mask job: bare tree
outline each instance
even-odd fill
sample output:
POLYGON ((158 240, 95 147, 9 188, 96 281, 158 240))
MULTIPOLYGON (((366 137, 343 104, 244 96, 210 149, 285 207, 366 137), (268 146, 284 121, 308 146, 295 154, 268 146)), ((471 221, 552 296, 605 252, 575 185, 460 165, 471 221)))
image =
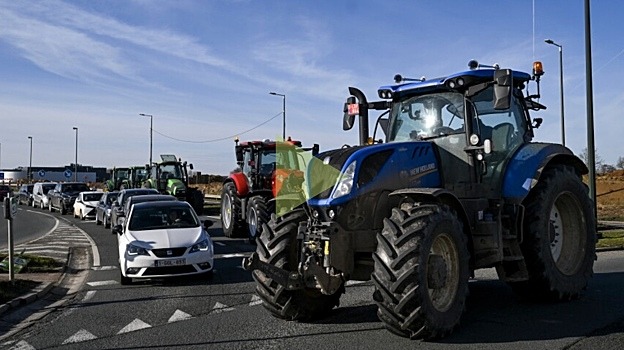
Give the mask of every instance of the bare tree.
POLYGON ((624 157, 622 157, 620 156, 617 161, 616 166, 616 168, 620 169, 624 169, 624 157))
MULTIPOLYGON (((596 148, 594 155, 595 169, 596 173, 602 174, 604 169, 603 170, 605 164, 603 160, 599 155, 597 150, 596 148)), ((578 156, 588 167, 589 165, 589 153, 587 148, 584 148, 580 154, 578 154, 578 156)))

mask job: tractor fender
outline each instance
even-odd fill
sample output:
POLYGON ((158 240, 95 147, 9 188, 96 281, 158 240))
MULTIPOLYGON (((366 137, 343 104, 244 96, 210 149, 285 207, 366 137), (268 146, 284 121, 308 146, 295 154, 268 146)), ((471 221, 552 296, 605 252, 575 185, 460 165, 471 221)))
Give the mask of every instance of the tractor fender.
POLYGON ((416 202, 432 202, 445 204, 454 209, 459 217, 463 222, 466 228, 470 227, 467 214, 458 198, 451 192, 442 188, 405 188, 403 189, 396 190, 388 194, 390 198, 399 196, 404 197, 397 202, 401 203, 407 198, 414 200, 416 202))
POLYGON ((510 202, 515 203, 521 203, 531 190, 537 184, 544 169, 550 165, 561 164, 572 166, 580 176, 588 173, 588 169, 581 159, 574 155, 571 150, 562 145, 547 143, 530 143, 521 147, 508 162, 503 181, 503 197, 510 202))
POLYGON ((246 196, 249 192, 249 188, 246 176, 241 172, 236 172, 238 173, 233 173, 229 176, 228 180, 231 180, 234 184, 236 188, 238 196, 241 197, 246 196))

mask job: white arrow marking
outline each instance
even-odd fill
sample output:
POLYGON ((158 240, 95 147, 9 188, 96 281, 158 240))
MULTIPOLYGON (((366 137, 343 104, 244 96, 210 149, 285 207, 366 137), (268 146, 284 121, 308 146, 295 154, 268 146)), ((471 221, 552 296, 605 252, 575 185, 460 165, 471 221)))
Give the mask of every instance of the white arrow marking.
POLYGON ((118 332, 117 334, 120 334, 134 331, 142 329, 151 327, 152 326, 148 324, 139 319, 135 319, 130 323, 118 332))
POLYGON ((262 300, 255 294, 253 294, 250 303, 247 305, 252 306, 253 306, 262 304, 262 300))
POLYGON ((219 302, 217 302, 213 308, 212 312, 213 311, 215 313, 220 313, 226 311, 232 311, 235 309, 230 307, 229 307, 226 305, 219 302))
POLYGON ((62 344, 76 343, 94 339, 98 338, 97 337, 91 333, 84 329, 81 329, 73 335, 65 340, 64 340, 62 344))
POLYGON ((173 315, 169 318, 168 323, 180 321, 185 320, 192 318, 192 316, 191 315, 180 310, 176 310, 173 315))

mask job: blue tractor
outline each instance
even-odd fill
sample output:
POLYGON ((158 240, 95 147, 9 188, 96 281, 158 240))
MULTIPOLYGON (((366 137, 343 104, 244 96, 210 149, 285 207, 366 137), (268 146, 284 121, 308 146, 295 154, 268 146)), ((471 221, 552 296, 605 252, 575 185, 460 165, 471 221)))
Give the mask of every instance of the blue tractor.
POLYGON ((588 172, 586 165, 567 148, 558 144, 531 142, 543 119, 530 117, 529 112, 547 108, 539 103, 539 82, 543 71, 540 61, 534 64, 532 74, 471 62, 469 70, 436 79, 406 79, 397 74, 394 84, 378 88, 379 101, 369 102, 359 89, 349 88, 351 95, 345 105, 344 130, 351 129, 359 117, 360 144, 320 153, 309 165, 307 175, 310 197, 304 204, 271 219, 263 228, 254 254, 243 262, 245 269, 252 270, 263 305, 276 317, 291 320, 305 320, 323 317, 338 305, 347 280, 373 281, 378 317, 391 332, 411 338, 432 339, 448 335, 458 323, 465 307, 469 280, 477 269, 496 267, 499 278, 507 283, 521 296, 537 300, 568 300, 578 297, 592 275, 595 255, 596 225, 592 202, 581 176, 588 172), (368 110, 384 111, 377 120, 373 138, 368 135, 368 110), (378 126, 385 132, 385 141, 374 139, 378 126), (530 95, 528 85, 532 81, 537 82, 537 94, 530 95))

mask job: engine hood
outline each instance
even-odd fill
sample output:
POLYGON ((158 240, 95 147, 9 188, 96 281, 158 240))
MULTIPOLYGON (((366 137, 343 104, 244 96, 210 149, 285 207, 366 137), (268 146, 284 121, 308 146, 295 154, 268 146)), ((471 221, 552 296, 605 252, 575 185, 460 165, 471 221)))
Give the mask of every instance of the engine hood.
POLYGON ((189 247, 202 240, 205 236, 201 227, 195 227, 191 228, 176 228, 152 230, 131 231, 126 234, 129 241, 138 246, 148 249, 166 248, 185 247, 189 247))
POLYGON ((417 187, 436 187, 440 185, 440 179, 436 157, 432 143, 425 141, 415 141, 413 142, 396 142, 376 145, 352 147, 324 152, 316 156, 319 160, 311 162, 308 171, 308 183, 311 200, 309 202, 313 205, 323 205, 336 204, 347 201, 354 197, 373 191, 392 191, 400 188, 417 187), (350 188, 338 196, 336 186, 345 176, 354 178, 350 183, 342 181, 342 185, 350 188))

